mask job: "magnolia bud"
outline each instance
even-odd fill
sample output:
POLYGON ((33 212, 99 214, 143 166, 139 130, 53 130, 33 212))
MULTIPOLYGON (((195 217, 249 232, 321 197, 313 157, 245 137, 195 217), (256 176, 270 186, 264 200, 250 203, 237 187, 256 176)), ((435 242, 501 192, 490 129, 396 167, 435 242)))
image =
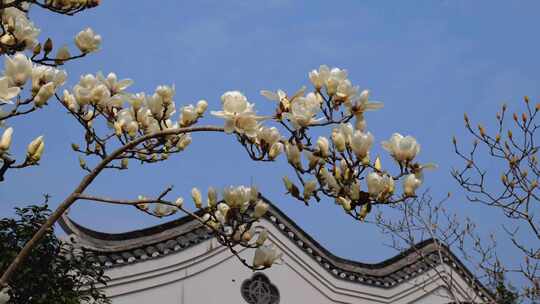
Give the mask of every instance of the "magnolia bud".
POLYGON ((53 47, 53 43, 51 39, 49 37, 44 44, 43 47, 43 51, 44 49, 45 55, 46 55, 52 51, 53 47))
POLYGON ((72 142, 71 147, 74 151, 78 151, 80 148, 81 147, 77 144, 73 143, 72 142))
POLYGON ((293 184, 287 176, 284 176, 283 179, 284 184, 288 192, 292 192, 291 191, 294 185, 293 184))
POLYGON ((374 166, 377 171, 381 171, 382 169, 381 161, 379 157, 377 155, 374 166))
POLYGON ((186 134, 182 136, 176 145, 177 148, 182 151, 183 150, 192 142, 192 138, 191 138, 190 134, 186 134))
POLYGON ((208 105, 207 101, 203 100, 201 100, 197 102, 196 107, 196 111, 199 116, 202 116, 206 110, 208 106, 208 105))
POLYGON ((320 151, 321 156, 326 157, 329 155, 329 142, 327 138, 322 136, 318 138, 317 142, 317 146, 319 153, 320 151))
POLYGON ((0 140, 0 153, 9 150, 12 140, 13 129, 11 126, 4 131, 0 140))
POLYGON ((127 158, 123 158, 121 161, 121 167, 122 169, 126 169, 128 168, 128 164, 129 160, 127 158))
POLYGON ((63 46, 63 47, 59 49, 56 55, 56 60, 55 58, 56 63, 61 64, 65 61, 71 57, 71 55, 67 47, 68 46, 63 46))
POLYGON ((341 132, 333 132, 332 135, 332 139, 334 144, 336 148, 339 152, 344 152, 346 148, 346 145, 345 138, 341 132))
POLYGON ((268 153, 268 157, 272 160, 274 160, 283 150, 283 144, 279 142, 275 142, 277 143, 272 144, 268 153))
POLYGON ((81 156, 79 156, 79 163, 80 167, 84 169, 85 167, 86 169, 86 163, 85 159, 81 156))
POLYGON ((36 56, 41 52, 42 48, 41 44, 39 42, 33 49, 33 55, 36 56))
POLYGON ((253 217, 255 218, 259 218, 261 217, 268 211, 269 205, 261 200, 259 200, 256 204, 254 208, 253 217))
POLYGON ((343 210, 350 211, 351 209, 351 201, 348 199, 341 196, 337 198, 337 200, 338 204, 342 206, 345 209, 343 210))
POLYGON ((181 208, 182 208, 184 201, 185 200, 181 197, 178 197, 175 201, 175 203, 174 203, 176 207, 181 208))
POLYGON ((217 192, 214 187, 209 187, 207 195, 208 197, 208 204, 210 207, 214 207, 217 203, 217 192))
POLYGON ((304 186, 304 190, 303 195, 305 200, 309 200, 316 190, 318 185, 316 180, 310 180, 306 182, 304 186))
POLYGON ((259 194, 258 190, 256 186, 251 186, 250 191, 250 201, 252 201, 252 202, 257 200, 259 195, 259 194))
POLYGON ((369 203, 365 203, 367 204, 362 205, 361 209, 358 215, 358 217, 360 221, 364 221, 364 220, 370 211, 371 209, 371 205, 369 203))
POLYGON ((268 237, 268 233, 267 229, 264 229, 259 232, 259 235, 256 241, 256 244, 259 246, 263 245, 265 241, 266 241, 268 237))
POLYGON ((43 136, 39 136, 30 143, 27 148, 27 158, 32 162, 36 162, 40 160, 42 154, 44 149, 44 145, 43 136))
POLYGON ((192 198, 195 204, 196 209, 197 208, 201 208, 202 206, 202 197, 201 193, 197 188, 193 188, 191 191, 192 198))

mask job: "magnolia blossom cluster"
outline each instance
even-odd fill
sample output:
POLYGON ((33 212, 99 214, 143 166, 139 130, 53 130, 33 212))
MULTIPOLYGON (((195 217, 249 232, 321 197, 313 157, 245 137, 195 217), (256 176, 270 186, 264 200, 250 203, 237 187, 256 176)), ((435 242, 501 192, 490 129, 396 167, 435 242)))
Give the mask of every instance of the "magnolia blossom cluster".
MULTIPOLYGON (((256 248, 252 266, 255 269, 267 268, 280 259, 281 255, 273 245, 267 244, 268 234, 267 229, 255 229, 254 224, 268 212, 269 204, 262 200, 256 187, 238 186, 224 187, 221 198, 214 187, 208 188, 206 200, 198 188, 192 188, 191 197, 195 207, 199 209, 199 213, 193 215, 203 224, 216 234, 218 240, 221 244, 231 248, 237 245, 249 248, 256 248)), ((150 202, 140 203, 135 206, 140 210, 157 217, 170 216, 180 210, 184 210, 184 198, 180 197, 173 202, 150 202)), ((149 201, 145 196, 139 196, 139 201, 149 201)))
MULTIPOLYGON (((13 104, 12 99, 16 98, 20 99, 20 95, 23 89, 29 84, 31 95, 20 103, 32 103, 34 108, 44 107, 60 86, 64 84, 67 76, 66 72, 52 67, 35 64, 23 53, 17 53, 12 56, 6 56, 5 62, 4 73, 0 80, 0 105, 7 105, 13 104)), ((26 163, 37 163, 40 159, 44 149, 44 143, 43 136, 39 136, 29 144, 27 150, 26 163)), ((8 152, 11 145, 13 133, 13 128, 9 127, 3 131, 0 141, 0 154, 8 152)), ((0 114, 4 117, 9 113, 0 109, 0 114)))
MULTIPOLYGON (((28 18, 27 13, 26 13, 19 9, 14 7, 9 7, 1 10, 1 19, 2 25, 5 30, 2 36, 0 36, 1 49, 4 51, 9 48, 15 48, 20 50, 31 49, 37 44, 37 38, 40 32, 40 31, 28 18)), ((28 9, 29 7, 28 3, 23 3, 24 8, 28 9)))
POLYGON ((303 187, 303 192, 286 176, 284 182, 288 192, 294 197, 307 203, 312 198, 319 200, 321 194, 331 197, 349 213, 355 213, 362 219, 369 212, 372 203, 386 203, 397 202, 413 196, 423 180, 422 170, 433 166, 420 164, 413 162, 420 151, 420 146, 414 137, 396 133, 388 140, 383 142, 382 146, 397 163, 400 171, 393 175, 382 168, 380 157, 373 158, 371 153, 375 140, 373 135, 367 128, 365 112, 382 108, 382 103, 370 101, 368 90, 361 90, 350 81, 346 70, 322 65, 316 70, 309 71, 308 77, 314 88, 310 93, 305 86, 290 96, 283 90, 272 91, 264 90, 260 93, 268 99, 277 102, 276 112, 272 119, 285 128, 290 136, 281 136, 279 128, 263 126, 263 121, 269 117, 257 116, 254 106, 242 93, 235 91, 225 93, 222 97, 223 110, 212 112, 215 116, 225 119, 225 130, 229 133, 236 133, 241 144, 245 146, 248 153, 254 160, 275 160, 281 152, 285 150, 286 159, 296 172, 303 187), (320 136, 315 139, 307 132, 310 128, 333 126, 330 137, 320 136), (403 196, 395 196, 396 188, 395 184, 399 179, 402 183, 403 196))
MULTIPOLYGON (((118 79, 116 74, 110 73, 106 76, 99 73, 95 75, 91 74, 83 75, 71 91, 64 90, 62 102, 72 113, 82 118, 87 125, 91 126, 96 117, 103 116, 109 126, 113 129, 116 136, 128 140, 135 137, 164 130, 190 126, 197 122, 204 114, 208 105, 205 100, 201 100, 195 104, 190 104, 177 109, 174 100, 175 90, 174 86, 161 85, 156 88, 153 94, 139 93, 129 93, 125 90, 134 82, 129 79, 118 79), (179 115, 176 115, 178 109, 179 115)), ((163 153, 184 150, 191 142, 191 137, 188 133, 180 135, 171 135, 167 137, 163 153)), ((146 159, 145 151, 141 151, 138 156, 141 159, 146 159)))

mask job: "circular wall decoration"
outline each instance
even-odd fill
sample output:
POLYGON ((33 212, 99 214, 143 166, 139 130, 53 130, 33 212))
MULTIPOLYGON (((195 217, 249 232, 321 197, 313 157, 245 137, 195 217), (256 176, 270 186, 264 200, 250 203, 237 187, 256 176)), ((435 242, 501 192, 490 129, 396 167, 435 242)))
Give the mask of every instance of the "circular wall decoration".
POLYGON ((247 303, 252 304, 278 304, 280 300, 280 296, 279 291, 275 285, 271 283, 267 276, 261 273, 255 273, 251 278, 244 281, 241 286, 241 292, 242 296, 247 303))

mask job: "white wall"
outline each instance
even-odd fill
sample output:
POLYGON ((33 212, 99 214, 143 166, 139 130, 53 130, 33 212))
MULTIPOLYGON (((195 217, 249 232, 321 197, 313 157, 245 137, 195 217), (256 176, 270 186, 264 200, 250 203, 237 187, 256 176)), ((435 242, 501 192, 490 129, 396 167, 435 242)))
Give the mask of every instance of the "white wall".
MULTIPOLYGON (((110 269, 107 274, 113 279, 106 289, 107 294, 112 298, 113 304, 169 304, 183 303, 191 304, 198 303, 213 304, 246 303, 241 296, 240 287, 243 281, 251 277, 253 273, 233 257, 226 248, 218 247, 212 239, 188 249, 147 261, 110 269)), ((267 223, 271 239, 284 254, 284 263, 263 271, 280 291, 282 304, 297 303, 394 303, 442 304, 449 302, 446 291, 442 288, 441 280, 432 272, 389 289, 380 288, 338 279, 332 275, 311 257, 288 239, 275 227, 267 223)), ((456 286, 466 292, 466 285, 460 278, 456 278, 456 286)), ((245 250, 241 254, 250 262, 253 252, 245 250)))

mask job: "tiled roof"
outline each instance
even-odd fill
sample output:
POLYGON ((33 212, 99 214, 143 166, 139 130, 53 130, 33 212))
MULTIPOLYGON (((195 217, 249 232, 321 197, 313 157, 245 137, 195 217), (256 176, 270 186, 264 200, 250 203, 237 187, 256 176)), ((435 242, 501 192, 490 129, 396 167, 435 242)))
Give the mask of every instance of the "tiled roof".
MULTIPOLYGON (((197 221, 188 216, 149 228, 123 233, 112 234, 95 231, 84 227, 71 220, 67 215, 63 215, 59 223, 67 234, 77 237, 77 242, 85 249, 93 252, 96 256, 96 262, 107 267, 116 267, 160 257, 189 248, 213 237, 212 233, 197 221)), ((344 259, 334 255, 317 242, 299 227, 273 204, 268 201, 270 207, 265 217, 288 238, 316 261, 331 274, 339 279, 385 288, 390 288, 419 275, 431 269, 440 263, 440 247, 433 239, 426 240, 399 254, 380 263, 370 264, 344 259)), ((480 297, 486 299, 490 297, 490 293, 459 260, 448 248, 444 247, 442 251, 444 263, 451 267, 465 279, 475 290, 480 297)))

